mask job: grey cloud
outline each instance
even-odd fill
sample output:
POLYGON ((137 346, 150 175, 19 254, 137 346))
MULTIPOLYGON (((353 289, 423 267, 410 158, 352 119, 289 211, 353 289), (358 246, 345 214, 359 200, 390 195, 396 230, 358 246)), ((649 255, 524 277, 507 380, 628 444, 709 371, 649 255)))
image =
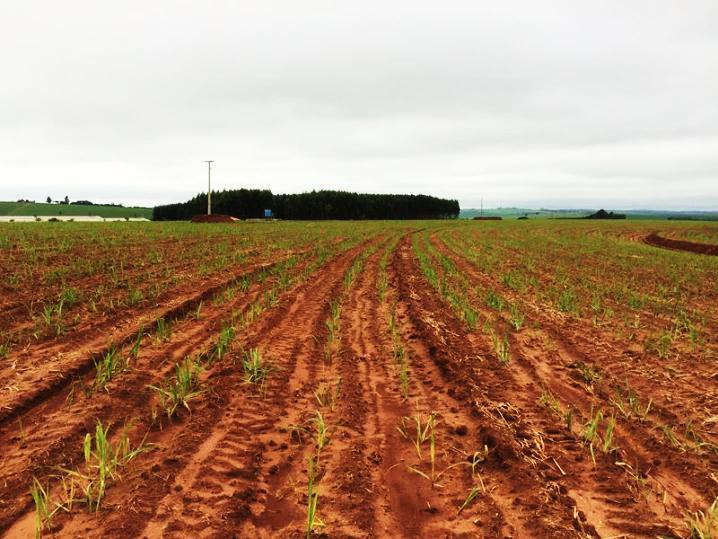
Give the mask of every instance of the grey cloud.
POLYGON ((718 4, 712 1, 540 2, 498 2, 189 2, 65 3, 33 1, 0 5, 0 60, 4 78, 0 90, 0 198, 60 196, 147 203, 184 199, 205 188, 201 159, 216 159, 216 187, 258 186, 284 192, 329 188, 390 192, 422 192, 460 199, 463 206, 477 205, 483 196, 489 204, 718 208, 718 56, 718 4))

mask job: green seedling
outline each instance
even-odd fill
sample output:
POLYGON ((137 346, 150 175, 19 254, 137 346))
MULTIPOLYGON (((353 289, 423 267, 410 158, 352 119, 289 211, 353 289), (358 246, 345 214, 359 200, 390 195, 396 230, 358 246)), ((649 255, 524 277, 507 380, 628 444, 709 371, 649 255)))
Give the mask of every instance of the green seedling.
POLYGON ((164 318, 158 318, 156 325, 156 338, 159 342, 163 342, 167 341, 171 336, 172 332, 171 323, 166 322, 164 318))
POLYGON ((573 428, 573 420, 574 412, 573 407, 569 406, 564 415, 564 419, 566 427, 569 432, 572 432, 573 428))
POLYGON ((68 474, 63 478, 63 490, 73 497, 65 499, 74 501, 74 492, 78 489, 82 492, 88 509, 98 511, 104 498, 109 481, 117 479, 118 475, 118 470, 143 452, 150 450, 153 447, 145 444, 146 436, 137 447, 132 448, 129 439, 129 431, 132 425, 128 424, 123 429, 114 445, 109 441, 109 432, 111 425, 104 426, 98 420, 94 435, 87 433, 84 438, 82 447, 85 464, 84 471, 60 469, 68 474))
POLYGON ((520 331, 524 324, 525 316, 514 303, 509 306, 510 318, 510 322, 516 331, 520 331))
POLYGON ((549 390, 544 390, 539 398, 539 403, 545 406, 550 409, 552 413, 560 418, 564 416, 564 412, 558 399, 549 390))
POLYGON ((699 510, 695 513, 691 513, 687 516, 686 525, 689 531, 691 539, 714 539, 718 538, 718 499, 717 497, 705 512, 699 510))
MULTIPOLYGON (((434 414, 432 413, 427 421, 424 432, 422 434, 423 438, 429 440, 429 447, 430 475, 427 475, 416 467, 412 466, 408 466, 409 470, 425 478, 431 482, 433 487, 438 478, 436 474, 436 443, 435 430, 436 422, 434 414)), ((417 442, 415 442, 415 446, 420 459, 421 460, 420 444, 417 437, 417 442)), ((420 426, 420 421, 417 425, 420 426)))
POLYGON ((189 402, 194 399, 200 396, 202 392, 199 388, 199 378, 202 368, 197 362, 189 358, 185 358, 185 360, 175 365, 175 374, 174 379, 167 382, 164 386, 160 387, 151 385, 147 386, 159 394, 161 406, 165 409, 168 417, 172 417, 181 405, 191 413, 189 402))
POLYGON ((504 300, 492 289, 490 289, 487 294, 486 299, 486 304, 490 307, 498 311, 502 311, 504 306, 504 300))
POLYGON ((590 385, 600 380, 602 374, 596 368, 581 361, 578 361, 569 366, 576 368, 580 373, 585 382, 590 385))
POLYGON ((402 417, 400 425, 396 428, 402 436, 413 443, 419 460, 423 461, 421 446, 433 435, 437 422, 436 412, 431 412, 425 420, 418 410, 413 418, 407 417, 402 417), (413 425, 414 434, 410 435, 410 429, 413 425))
POLYGON ((394 334, 396 330, 396 325, 395 306, 390 313, 388 324, 390 334, 394 334))
POLYGON ((385 299, 388 286, 388 276, 384 270, 379 276, 377 283, 379 299, 383 303, 385 299))
POLYGON ((502 365, 506 365, 510 362, 509 342, 508 337, 504 335, 501 339, 494 333, 492 333, 492 340, 495 353, 499 361, 502 365))
POLYGON ((235 336, 235 329, 231 326, 224 326, 220 333, 219 337, 211 357, 214 359, 221 360, 230 348, 232 342, 235 336))
POLYGON ((560 311, 570 313, 577 311, 577 299, 573 291, 567 289, 562 291, 558 299, 558 306, 560 311))
POLYGON ((410 373, 409 372, 408 362, 405 357, 404 359, 400 364, 399 372, 399 376, 402 394, 402 397, 404 401, 408 400, 409 396, 410 373))
POLYGON ((324 419, 320 411, 316 411, 315 417, 310 420, 313 423, 315 432, 315 439, 317 462, 322 451, 329 442, 328 432, 328 428, 324 419))
POLYGON ((466 323, 471 329, 475 329, 477 325, 478 321, 478 315, 476 311, 467 305, 463 306, 462 314, 463 318, 466 323))
POLYGON ((324 523, 318 518, 317 513, 319 497, 319 490, 317 485, 315 485, 316 475, 316 465, 313 457, 308 457, 308 487, 307 510, 307 520, 306 535, 307 539, 311 537, 316 528, 324 526, 324 523))
POLYGON ((462 461, 450 465, 440 472, 437 473, 436 466, 436 421, 433 420, 428 423, 430 423, 430 427, 428 435, 429 445, 429 456, 430 470, 429 474, 425 473, 415 466, 407 466, 408 470, 426 479, 431 482, 433 488, 438 486, 441 487, 438 483, 440 477, 449 470, 458 466, 466 465, 469 463, 462 461))
POLYGON ((252 348, 245 352, 242 362, 244 373, 244 379, 246 383, 262 386, 264 385, 269 374, 270 368, 269 364, 263 359, 260 350, 257 348, 252 348))
POLYGON ((478 487, 474 486, 470 490, 466 498, 462 504, 458 509, 458 513, 461 514, 462 511, 471 505, 478 496, 480 492, 478 487))
POLYGON ((673 430, 672 426, 668 425, 660 425, 660 429, 668 441, 673 447, 680 448, 681 444, 677 438, 673 430))
POLYGON ((44 529, 51 529, 53 516, 63 507, 51 501, 48 492, 49 489, 42 484, 36 477, 33 477, 30 493, 35 505, 35 537, 40 538, 44 529))
POLYGON ((52 325, 55 309, 53 305, 44 305, 41 314, 44 322, 46 326, 52 325))
POLYGON ((337 298, 330 303, 330 316, 325 321, 325 325, 327 328, 327 341, 324 350, 326 359, 330 360, 339 337, 340 327, 341 305, 337 298))
POLYGON ((592 409, 590 418, 584 426, 582 432, 582 438, 588 443, 592 444, 598 439, 599 431, 599 426, 603 418, 603 413, 600 409, 594 413, 593 407, 592 409))
POLYGON ((120 372, 121 372, 127 368, 127 361, 113 348, 107 352, 100 359, 95 361, 96 375, 94 385, 96 389, 106 389, 106 385, 120 372))
POLYGON ((127 304, 128 306, 132 306, 136 305, 141 302, 145 298, 141 290, 137 288, 134 288, 129 291, 128 295, 127 304))
POLYGON ((66 305, 71 306, 77 302, 79 298, 79 294, 77 290, 73 288, 67 288, 62 291, 59 296, 60 305, 66 305))
POLYGON ((335 332, 338 330, 341 313, 341 305, 339 300, 335 300, 330 303, 331 313, 330 318, 327 325, 331 332, 330 341, 335 337, 335 332))
POLYGON ((139 355, 140 348, 144 334, 144 328, 145 327, 141 326, 136 338, 133 346, 130 352, 131 358, 137 359, 139 355))
POLYGON ((614 432, 616 424, 616 420, 615 416, 611 416, 607 421, 604 433, 602 449, 604 453, 608 453, 614 450, 613 445, 613 440, 614 432))

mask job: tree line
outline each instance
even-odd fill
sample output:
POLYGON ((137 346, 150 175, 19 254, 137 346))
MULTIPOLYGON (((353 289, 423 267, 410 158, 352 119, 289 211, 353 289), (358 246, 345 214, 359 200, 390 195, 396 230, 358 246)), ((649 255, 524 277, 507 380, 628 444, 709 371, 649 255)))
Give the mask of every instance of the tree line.
MULTIPOLYGON (((212 212, 244 219, 249 218, 261 218, 265 216, 265 210, 271 210, 274 217, 291 220, 314 220, 409 219, 453 219, 459 216, 459 201, 423 195, 364 194, 340 191, 315 191, 298 194, 282 194, 274 195, 270 190, 248 189, 212 191, 212 212)), ((188 220, 197 215, 207 213, 207 193, 202 193, 186 202, 158 206, 153 209, 153 220, 188 220)))

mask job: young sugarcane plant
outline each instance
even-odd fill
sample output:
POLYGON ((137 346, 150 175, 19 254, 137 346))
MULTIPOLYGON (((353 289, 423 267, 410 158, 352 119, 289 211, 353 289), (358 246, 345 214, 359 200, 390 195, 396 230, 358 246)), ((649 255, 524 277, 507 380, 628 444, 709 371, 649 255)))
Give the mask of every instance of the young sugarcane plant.
POLYGON ((436 412, 431 412, 424 423, 421 413, 418 410, 413 418, 406 417, 402 417, 400 425, 397 426, 397 429, 402 436, 413 443, 419 460, 423 461, 421 446, 433 435, 437 422, 436 412), (415 435, 410 435, 410 426, 414 425, 415 435))
POLYGON ((132 424, 126 425, 114 446, 109 439, 110 425, 105 426, 98 421, 93 438, 92 433, 87 433, 83 440, 83 451, 85 466, 81 469, 73 469, 57 468, 65 474, 60 477, 64 504, 63 509, 70 511, 75 501, 84 501, 89 510, 98 511, 104 498, 108 482, 117 478, 118 470, 141 453, 150 450, 153 446, 145 444, 146 436, 136 448, 131 447, 128 432, 132 424), (83 493, 84 500, 77 500, 74 494, 79 491, 83 493))
POLYGON ((686 525, 690 533, 689 537, 692 539, 715 539, 718 535, 718 498, 716 498, 706 511, 698 511, 687 516, 686 525))
POLYGON ((316 456, 317 464, 322 451, 329 442, 328 429, 327 425, 320 411, 317 410, 315 416, 311 421, 314 425, 315 433, 316 456))
POLYGON ((608 453, 614 451, 613 440, 616 423, 616 418, 613 414, 607 421, 604 433, 602 449, 604 453, 608 453))
POLYGON ((399 369, 399 376, 401 387, 402 394, 402 398, 404 401, 408 400, 409 396, 410 375, 409 371, 408 360, 404 357, 400 364, 399 369))
POLYGON ((325 358, 327 361, 331 360, 335 348, 336 348, 339 338, 340 327, 341 305, 340 300, 336 299, 329 303, 331 314, 325 321, 325 325, 327 328, 327 341, 324 348, 325 358))
POLYGON ((197 362, 188 357, 181 362, 175 365, 175 374, 174 379, 167 382, 164 386, 160 387, 151 385, 147 386, 159 394, 161 406, 164 408, 168 418, 173 416, 181 405, 191 413, 189 402, 198 397, 204 392, 199 389, 199 378, 202 368, 197 362))
POLYGON ((270 370, 270 367, 266 360, 263 359, 259 348, 251 348, 245 352, 242 362, 245 383, 252 384, 260 386, 264 386, 270 370))
POLYGON ((119 352, 112 348, 99 359, 94 362, 96 370, 95 383, 94 382, 95 389, 106 389, 106 385, 113 379, 115 375, 127 368, 127 360, 121 357, 119 352))
POLYGON ((159 318, 156 323, 156 338, 158 342, 163 342, 167 341, 171 337, 172 331, 171 325, 168 321, 167 323, 164 318, 159 318))
POLYGON ((210 357, 211 361, 220 360, 224 357, 229 350, 232 342, 235 336, 235 329, 231 326, 224 326, 221 331, 218 340, 210 357))
POLYGON ((307 518, 306 535, 307 539, 311 537, 316 528, 324 526, 324 523, 317 517, 317 512, 319 497, 319 490, 317 485, 315 485, 316 475, 316 464, 313 456, 308 457, 308 477, 307 518))
POLYGON ((144 336, 144 326, 141 326, 136 338, 135 342, 131 350, 130 354, 133 359, 137 359, 139 355, 140 348, 142 340, 144 336))
POLYGON ((583 428, 581 435, 586 443, 588 443, 592 460, 595 466, 596 463, 594 449, 594 444, 599 438, 599 426, 603 418, 603 413, 600 409, 594 413, 593 407, 591 410, 591 416, 583 428))
POLYGON ((458 509, 459 514, 473 503, 480 493, 479 487, 473 486, 470 490, 467 496, 462 504, 458 509))
MULTIPOLYGON (((438 478, 436 475, 436 444, 435 429, 436 423, 434 413, 432 413, 427 422, 425 432, 422 434, 429 439, 429 457, 431 469, 430 476, 429 476, 414 466, 407 467, 412 471, 428 479, 432 484, 432 486, 435 485, 438 478)), ((421 459, 420 451, 418 450, 420 461, 421 459)), ((416 446, 420 450, 420 444, 416 446)))
POLYGON ((518 306, 512 303, 509 307, 511 325, 514 327, 515 331, 520 331, 524 323, 525 315, 519 310, 518 306))
MULTIPOLYGON (((443 471, 437 472, 436 463, 436 428, 437 422, 435 412, 432 412, 421 435, 429 442, 429 458, 430 470, 428 474, 419 469, 418 466, 407 466, 408 470, 430 481, 432 488, 443 486, 438 483, 441 476, 448 471, 458 466, 465 466, 470 464, 467 462, 461 461, 448 466, 443 471)), ((414 447, 420 447, 420 444, 416 446, 416 442, 414 447)))
POLYGON ((494 350, 498 359, 502 365, 506 365, 510 362, 509 343, 508 337, 504 336, 500 339, 496 333, 492 333, 492 338, 494 350))
POLYGON ((61 504, 51 501, 49 494, 49 487, 43 486, 41 482, 35 477, 33 477, 30 493, 35 505, 35 537, 38 539, 42 536, 43 530, 52 528, 52 520, 54 516, 59 510, 64 508, 61 504))

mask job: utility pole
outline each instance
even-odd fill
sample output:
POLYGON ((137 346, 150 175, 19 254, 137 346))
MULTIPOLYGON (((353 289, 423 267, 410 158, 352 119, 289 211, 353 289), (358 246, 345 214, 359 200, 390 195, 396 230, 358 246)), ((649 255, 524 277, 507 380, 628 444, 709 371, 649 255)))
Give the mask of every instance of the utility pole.
POLYGON ((205 160, 205 161, 208 165, 208 189, 207 214, 211 216, 211 164, 215 161, 211 160, 205 160))

